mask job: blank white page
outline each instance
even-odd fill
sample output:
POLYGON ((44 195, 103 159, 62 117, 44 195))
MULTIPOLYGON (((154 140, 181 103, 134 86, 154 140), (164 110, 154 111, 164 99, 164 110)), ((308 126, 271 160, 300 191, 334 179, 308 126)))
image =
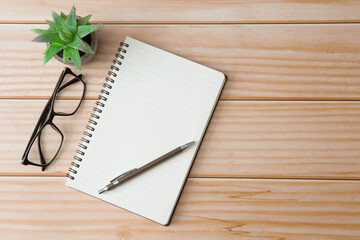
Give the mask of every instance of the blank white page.
POLYGON ((66 184, 71 187, 147 218, 164 225, 168 225, 185 181, 226 79, 224 74, 141 42, 127 36, 125 42, 130 46, 122 48, 128 52, 123 53, 124 59, 116 59, 123 63, 114 65, 120 69, 112 71, 118 76, 112 77, 114 81, 107 97, 107 101, 101 100, 105 105, 99 119, 92 119, 98 123, 91 126, 95 128, 89 143, 84 156, 78 155, 83 161, 74 161, 81 166, 77 169, 77 174, 70 173, 75 180, 68 179, 66 184), (106 185, 114 178, 127 170, 140 167, 175 148, 191 141, 196 141, 196 144, 172 158, 136 176, 114 189, 99 195, 98 191, 106 185))

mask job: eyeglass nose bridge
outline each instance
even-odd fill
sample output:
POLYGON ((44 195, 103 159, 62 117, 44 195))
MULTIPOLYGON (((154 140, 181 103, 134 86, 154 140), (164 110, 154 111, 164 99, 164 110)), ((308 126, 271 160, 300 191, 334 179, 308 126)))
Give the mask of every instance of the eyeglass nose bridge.
POLYGON ((54 119, 56 115, 52 114, 51 113, 47 120, 47 123, 44 125, 49 124, 51 124, 49 123, 53 124, 53 119, 54 119))

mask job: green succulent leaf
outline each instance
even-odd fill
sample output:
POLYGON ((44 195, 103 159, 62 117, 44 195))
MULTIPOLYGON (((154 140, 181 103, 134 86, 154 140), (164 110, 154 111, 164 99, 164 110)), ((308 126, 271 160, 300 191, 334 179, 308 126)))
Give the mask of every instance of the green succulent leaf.
POLYGON ((31 41, 36 42, 47 42, 58 43, 64 45, 66 45, 66 43, 60 38, 58 33, 45 33, 47 34, 43 34, 36 37, 31 41))
POLYGON ((61 29, 62 27, 66 27, 65 24, 65 22, 56 12, 52 11, 52 15, 54 22, 55 27, 59 29, 59 28, 61 29))
POLYGON ((68 48, 68 52, 69 56, 78 69, 81 70, 81 60, 80 56, 79 51, 73 48, 69 47, 68 48))
POLYGON ((82 39, 81 40, 85 46, 86 50, 85 52, 91 54, 95 54, 95 52, 93 51, 88 43, 82 39))
POLYGON ((56 28, 61 30, 63 34, 67 36, 67 38, 69 38, 71 39, 73 34, 69 28, 67 27, 65 22, 56 12, 52 11, 52 14, 56 28))
POLYGON ((66 64, 67 63, 69 59, 69 56, 68 49, 71 47, 67 47, 63 49, 63 63, 66 64))
POLYGON ((67 45, 68 46, 75 49, 80 50, 81 50, 81 45, 80 47, 81 41, 78 40, 80 39, 76 36, 74 40, 67 45))
POLYGON ((77 49, 86 53, 94 54, 94 53, 91 49, 89 45, 87 43, 77 36, 76 36, 74 40, 74 41, 67 45, 72 48, 77 49))
POLYGON ((77 31, 77 35, 81 38, 85 37, 86 36, 92 32, 98 29, 103 25, 101 24, 96 24, 92 25, 89 25, 79 26, 77 31))
POLYGON ((52 29, 45 30, 41 29, 33 29, 30 31, 32 31, 40 35, 48 33, 56 33, 56 31, 52 29))
POLYGON ((45 50, 44 54, 43 65, 44 65, 58 52, 62 50, 65 46, 57 43, 53 43, 45 50))
POLYGON ((87 25, 92 15, 91 14, 87 16, 82 18, 77 21, 77 26, 82 26, 87 25))
POLYGON ((46 22, 50 27, 52 30, 57 30, 56 26, 55 26, 54 22, 50 21, 51 20, 46 20, 46 22))
POLYGON ((59 30, 59 33, 58 34, 61 39, 62 41, 63 39, 63 41, 68 43, 72 41, 72 37, 64 33, 63 31, 59 30))
POLYGON ((67 16, 62 12, 60 12, 61 19, 62 18, 65 22, 67 20, 67 16))
POLYGON ((76 20, 76 10, 74 6, 73 6, 70 12, 69 16, 66 21, 65 23, 69 29, 72 33, 76 32, 77 25, 76 20))

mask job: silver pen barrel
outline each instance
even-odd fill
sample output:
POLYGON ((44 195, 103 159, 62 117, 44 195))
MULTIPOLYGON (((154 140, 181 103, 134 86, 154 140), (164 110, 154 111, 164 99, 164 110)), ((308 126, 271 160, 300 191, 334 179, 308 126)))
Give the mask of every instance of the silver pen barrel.
POLYGON ((174 149, 171 151, 144 165, 139 168, 134 168, 122 174, 110 181, 110 183, 106 186, 98 191, 99 193, 100 194, 106 191, 110 190, 116 186, 139 174, 162 162, 172 157, 173 156, 178 154, 182 152, 195 143, 196 142, 192 141, 174 149))

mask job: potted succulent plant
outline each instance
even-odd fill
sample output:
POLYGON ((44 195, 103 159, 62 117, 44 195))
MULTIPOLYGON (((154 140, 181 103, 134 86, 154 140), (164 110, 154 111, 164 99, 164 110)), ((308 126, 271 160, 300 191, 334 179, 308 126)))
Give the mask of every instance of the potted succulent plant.
POLYGON ((41 29, 32 29, 32 31, 40 35, 33 39, 34 42, 47 42, 47 47, 44 52, 43 66, 54 56, 58 60, 65 64, 74 65, 81 71, 81 64, 84 64, 88 62, 93 58, 97 48, 97 43, 96 36, 94 31, 101 27, 103 24, 95 24, 91 25, 89 22, 91 15, 82 18, 77 16, 75 7, 73 6, 68 16, 61 12, 60 16, 56 12, 52 11, 53 22, 46 19, 46 21, 50 28, 45 30, 41 29))

